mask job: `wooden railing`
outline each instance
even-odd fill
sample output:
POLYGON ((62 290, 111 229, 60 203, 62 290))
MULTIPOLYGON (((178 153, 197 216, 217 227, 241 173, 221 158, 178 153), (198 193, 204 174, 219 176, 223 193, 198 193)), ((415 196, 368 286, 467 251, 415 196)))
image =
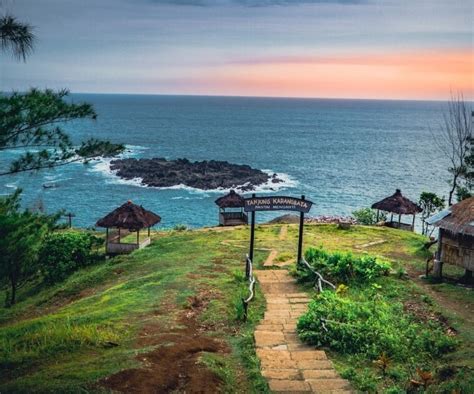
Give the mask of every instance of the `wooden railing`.
POLYGON ((316 277, 316 279, 314 287, 316 291, 322 292, 323 290, 323 284, 325 284, 329 286, 335 290, 336 286, 330 282, 324 279, 322 275, 311 267, 309 263, 303 258, 300 261, 300 265, 304 268, 310 270, 316 277))
POLYGON ((253 265, 252 261, 248 255, 246 257, 246 278, 249 282, 249 295, 246 299, 242 298, 242 301, 244 310, 244 314, 243 318, 245 322, 246 321, 248 316, 248 306, 249 302, 253 299, 255 292, 255 282, 256 282, 255 278, 253 274, 253 265))

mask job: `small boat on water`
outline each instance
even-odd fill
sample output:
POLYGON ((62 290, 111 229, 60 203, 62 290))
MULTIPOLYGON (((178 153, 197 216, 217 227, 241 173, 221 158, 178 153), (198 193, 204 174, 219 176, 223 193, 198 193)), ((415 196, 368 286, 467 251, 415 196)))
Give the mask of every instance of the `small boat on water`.
POLYGON ((57 188, 59 185, 57 183, 53 182, 47 182, 49 183, 45 183, 41 186, 44 186, 42 187, 46 189, 53 188, 57 188))

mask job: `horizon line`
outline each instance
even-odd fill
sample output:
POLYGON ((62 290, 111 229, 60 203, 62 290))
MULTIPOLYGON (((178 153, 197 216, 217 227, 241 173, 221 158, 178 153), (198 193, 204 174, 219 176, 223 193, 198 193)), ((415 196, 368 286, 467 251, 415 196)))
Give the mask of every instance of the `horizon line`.
MULTIPOLYGON (((211 94, 196 94, 174 93, 159 93, 125 92, 76 92, 68 91, 72 94, 108 95, 125 95, 148 96, 192 97, 211 97, 234 98, 250 98, 273 99, 283 99, 306 100, 342 100, 365 101, 402 101, 425 102, 427 101, 432 102, 447 102, 450 100, 450 96, 444 99, 438 98, 374 98, 366 97, 368 98, 356 97, 316 97, 318 96, 311 97, 289 96, 270 96, 248 95, 211 94)), ((468 98, 464 101, 474 103, 474 98, 468 98)))

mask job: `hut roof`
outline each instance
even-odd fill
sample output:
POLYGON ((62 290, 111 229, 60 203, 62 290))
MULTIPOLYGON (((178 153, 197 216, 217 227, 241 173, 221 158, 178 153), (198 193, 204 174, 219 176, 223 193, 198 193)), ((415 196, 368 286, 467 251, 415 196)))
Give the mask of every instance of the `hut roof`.
POLYGON ((229 190, 231 191, 226 195, 219 198, 215 200, 215 203, 221 208, 237 208, 244 207, 245 203, 245 199, 240 195, 233 190, 229 190))
POLYGON ((400 189, 396 189, 396 192, 392 195, 380 201, 373 204, 372 208, 394 213, 399 214, 415 214, 423 211, 418 205, 402 195, 400 189))
POLYGON ((426 221, 429 223, 456 234, 474 235, 474 196, 464 200, 435 215, 426 221))
POLYGON ((131 230, 138 230, 144 228, 150 227, 161 221, 161 217, 150 211, 145 210, 142 206, 134 204, 130 201, 128 201, 96 222, 96 226, 109 228, 113 227, 124 228, 131 230))

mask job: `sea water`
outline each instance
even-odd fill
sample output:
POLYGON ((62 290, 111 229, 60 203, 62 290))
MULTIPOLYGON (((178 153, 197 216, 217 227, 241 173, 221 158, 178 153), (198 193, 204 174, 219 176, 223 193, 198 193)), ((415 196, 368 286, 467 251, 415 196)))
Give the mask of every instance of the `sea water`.
MULTIPOLYGON (((245 164, 277 175, 286 182, 264 185, 256 190, 257 195, 275 194, 293 196, 304 196, 314 202, 310 215, 350 215, 353 210, 368 206, 400 189, 404 195, 416 201, 422 191, 432 191, 445 196, 448 192, 448 163, 439 151, 432 135, 438 133, 447 104, 443 102, 267 98, 183 96, 73 94, 72 101, 93 103, 98 115, 97 121, 77 121, 63 125, 76 142, 93 137, 127 144, 126 157, 163 157, 168 159, 187 158, 191 160, 224 160, 238 164, 245 164)), ((23 205, 27 207, 42 206, 50 213, 61 209, 74 213, 73 225, 90 228, 100 218, 129 199, 162 216, 161 227, 170 228, 177 224, 185 224, 191 227, 209 226, 218 224, 217 207, 214 202, 224 191, 202 191, 179 185, 164 189, 144 187, 139 180, 122 180, 109 170, 109 158, 84 165, 77 163, 38 172, 0 177, 0 194, 7 194, 18 188, 23 188, 23 205), (56 187, 43 188, 44 184, 56 187)), ((18 156, 19 152, 12 150, 1 152, 0 163, 4 168, 6 163, 18 156)), ((258 221, 268 220, 279 213, 259 213, 258 221)))

